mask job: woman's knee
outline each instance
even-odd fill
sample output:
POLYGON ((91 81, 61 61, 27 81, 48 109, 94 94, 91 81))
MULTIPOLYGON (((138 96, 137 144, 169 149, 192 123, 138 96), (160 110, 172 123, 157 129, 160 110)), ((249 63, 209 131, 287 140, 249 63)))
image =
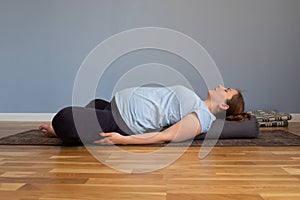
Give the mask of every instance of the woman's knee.
POLYGON ((91 101, 86 105, 87 108, 91 108, 103 110, 107 108, 108 107, 110 103, 107 101, 100 99, 95 99, 91 101))

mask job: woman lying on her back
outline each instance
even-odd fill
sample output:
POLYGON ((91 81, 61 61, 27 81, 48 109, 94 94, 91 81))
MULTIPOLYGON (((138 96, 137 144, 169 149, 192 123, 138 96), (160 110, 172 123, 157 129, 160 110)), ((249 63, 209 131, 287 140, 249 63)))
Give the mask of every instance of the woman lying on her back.
POLYGON ((164 87, 142 87, 125 89, 117 92, 111 102, 98 99, 92 101, 85 107, 67 107, 58 112, 53 119, 51 124, 45 124, 38 127, 46 136, 60 137, 65 144, 74 145, 78 145, 82 143, 107 144, 144 144, 174 142, 178 142, 193 138, 201 133, 208 131, 211 126, 212 122, 216 119, 215 114, 226 111, 226 120, 243 120, 251 117, 247 114, 243 114, 244 110, 244 100, 239 90, 219 86, 209 91, 207 99, 203 101, 192 91, 182 86, 164 87))

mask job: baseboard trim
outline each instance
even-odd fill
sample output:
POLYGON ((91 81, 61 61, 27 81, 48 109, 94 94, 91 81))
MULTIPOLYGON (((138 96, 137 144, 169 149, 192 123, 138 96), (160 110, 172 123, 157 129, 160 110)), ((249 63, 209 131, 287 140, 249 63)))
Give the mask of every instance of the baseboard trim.
MULTIPOLYGON (((0 121, 51 121, 55 114, 56 113, 0 113, 0 121)), ((292 119, 288 122, 300 122, 300 113, 294 113, 290 115, 292 115, 292 119)))
POLYGON ((46 122, 47 121, 51 121, 55 114, 53 113, 0 113, 0 121, 42 121, 46 122))

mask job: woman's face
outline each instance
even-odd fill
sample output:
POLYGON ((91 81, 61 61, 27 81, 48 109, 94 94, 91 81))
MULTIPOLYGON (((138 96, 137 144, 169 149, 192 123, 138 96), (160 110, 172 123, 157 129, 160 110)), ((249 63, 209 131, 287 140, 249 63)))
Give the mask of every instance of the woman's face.
POLYGON ((226 100, 230 100, 234 95, 238 94, 238 91, 236 89, 228 88, 223 87, 225 86, 220 85, 219 86, 211 90, 209 90, 208 94, 208 98, 211 100, 212 104, 217 105, 222 104, 226 104, 226 100))

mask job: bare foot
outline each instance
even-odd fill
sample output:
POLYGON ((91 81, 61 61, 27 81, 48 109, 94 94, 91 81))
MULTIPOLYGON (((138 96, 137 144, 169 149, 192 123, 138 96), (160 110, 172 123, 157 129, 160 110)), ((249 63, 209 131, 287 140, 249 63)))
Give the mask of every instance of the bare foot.
POLYGON ((48 137, 57 137, 57 135, 56 135, 54 130, 51 124, 50 123, 48 124, 43 124, 39 126, 39 130, 45 135, 48 137))

